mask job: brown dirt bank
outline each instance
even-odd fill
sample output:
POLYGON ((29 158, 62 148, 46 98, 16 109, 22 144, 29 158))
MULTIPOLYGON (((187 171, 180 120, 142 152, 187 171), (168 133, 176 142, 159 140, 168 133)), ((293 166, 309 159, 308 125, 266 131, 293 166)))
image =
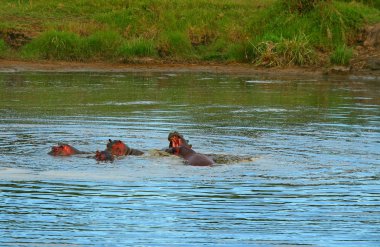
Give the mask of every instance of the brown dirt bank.
POLYGON ((269 77, 311 77, 316 78, 330 76, 347 76, 370 77, 376 79, 380 79, 380 70, 356 69, 354 70, 343 67, 321 68, 311 67, 303 68, 299 67, 275 68, 269 68, 259 67, 247 64, 212 64, 208 63, 202 64, 187 64, 165 63, 148 63, 132 64, 95 62, 91 63, 71 62, 49 61, 29 61, 7 60, 0 59, 0 72, 23 72, 28 71, 51 72, 119 72, 152 73, 156 72, 167 73, 208 73, 225 74, 248 75, 255 75, 269 77))

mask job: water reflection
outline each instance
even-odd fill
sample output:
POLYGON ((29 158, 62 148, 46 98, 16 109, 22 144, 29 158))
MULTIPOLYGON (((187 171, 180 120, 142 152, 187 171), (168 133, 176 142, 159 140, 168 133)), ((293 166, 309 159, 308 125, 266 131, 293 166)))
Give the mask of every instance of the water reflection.
POLYGON ((379 84, 372 81, 345 80, 325 81, 303 80, 266 80, 262 78, 204 74, 43 73, 42 73, 0 73, 0 216, 1 246, 45 245, 180 246, 235 246, 310 245, 379 246, 378 230, 380 226, 380 167, 379 147, 380 117, 379 84), (152 155, 149 150, 166 147, 168 132, 179 129, 198 152, 208 153, 246 155, 256 158, 252 161, 212 167, 188 167, 175 157, 160 157, 152 155), (85 156, 58 158, 45 154, 59 142, 66 142, 83 151, 103 150, 109 138, 121 139, 134 148, 147 151, 143 157, 127 157, 105 165, 85 156))

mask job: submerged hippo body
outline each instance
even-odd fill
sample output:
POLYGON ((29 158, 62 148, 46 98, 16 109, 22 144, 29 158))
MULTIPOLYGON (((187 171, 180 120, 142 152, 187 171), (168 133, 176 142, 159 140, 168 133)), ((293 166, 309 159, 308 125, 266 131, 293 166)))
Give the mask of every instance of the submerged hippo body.
POLYGON ((143 155, 144 153, 142 151, 128 147, 123 141, 117 140, 112 141, 110 138, 109 141, 107 145, 106 151, 110 152, 111 154, 116 156, 133 155, 143 155))
POLYGON ((58 146, 53 146, 48 154, 50 155, 57 156, 69 156, 77 154, 87 154, 89 153, 80 151, 72 146, 68 144, 59 143, 58 146))
POLYGON ((185 146, 181 146, 179 147, 175 147, 168 149, 168 152, 179 156, 185 159, 188 164, 194 166, 210 166, 214 164, 213 160, 207 156, 196 152, 190 148, 185 146))

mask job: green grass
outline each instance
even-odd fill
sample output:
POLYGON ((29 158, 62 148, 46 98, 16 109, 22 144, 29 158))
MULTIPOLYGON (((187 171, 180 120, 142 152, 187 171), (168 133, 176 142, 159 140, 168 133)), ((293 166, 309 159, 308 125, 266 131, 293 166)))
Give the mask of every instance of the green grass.
POLYGON ((82 39, 76 34, 68 32, 52 31, 47 31, 35 39, 30 43, 23 47, 22 51, 22 55, 24 58, 37 59, 52 59, 73 61, 77 60, 81 60, 82 51, 82 39))
POLYGON ((254 51, 252 59, 255 63, 270 66, 288 65, 292 64, 297 65, 306 65, 317 64, 325 61, 320 61, 316 55, 317 52, 333 52, 336 47, 340 47, 354 43, 355 38, 364 24, 370 21, 369 17, 375 18, 373 13, 379 13, 377 10, 358 3, 345 3, 337 1, 314 1, 313 5, 308 7, 303 11, 294 8, 289 3, 297 1, 278 1, 265 11, 262 16, 258 17, 251 23, 250 27, 251 33, 256 34, 252 42, 254 51))
POLYGON ((353 54, 353 49, 348 47, 344 45, 337 47, 331 54, 330 58, 330 62, 333 64, 340 65, 348 65, 351 58, 352 58, 353 54))
POLYGON ((0 39, 0 58, 4 58, 5 57, 8 50, 8 48, 4 40, 2 39, 0 39))
POLYGON ((353 45, 358 34, 365 24, 380 22, 380 11, 376 7, 376 1, 292 0, 165 0, 116 0, 112 1, 94 0, 74 0, 65 2, 58 0, 4 0, 0 6, 0 32, 12 30, 24 32, 31 37, 32 41, 20 48, 13 48, 13 56, 27 59, 42 59, 76 61, 131 61, 135 58, 148 57, 158 60, 188 62, 206 61, 227 62, 242 62, 268 66, 286 66, 290 65, 303 66, 327 62, 319 60, 318 52, 331 54, 336 52, 336 47, 349 47, 353 45))
POLYGON ((268 37, 267 41, 262 41, 256 44, 252 44, 252 59, 257 65, 274 66, 298 65, 297 66, 311 65, 316 63, 316 55, 314 50, 310 43, 310 42, 306 35, 301 34, 298 36, 296 36, 291 39, 280 37, 272 36, 274 37, 268 37))
POLYGON ((81 48, 81 52, 84 58, 91 59, 104 59, 111 60, 117 56, 117 50, 123 43, 123 38, 118 32, 112 31, 98 31, 90 35, 82 38, 82 42, 83 46, 81 48))
MULTIPOLYGON (((369 6, 372 7, 376 8, 380 10, 380 1, 378 0, 359 0, 355 1, 369 6)), ((342 0, 340 1, 348 2, 352 2, 352 0, 342 0)))
POLYGON ((156 57, 157 55, 156 49, 155 49, 154 45, 155 45, 153 41, 141 39, 135 39, 137 40, 132 40, 125 43, 120 47, 118 51, 119 57, 121 57, 122 61, 127 61, 135 57, 156 57))

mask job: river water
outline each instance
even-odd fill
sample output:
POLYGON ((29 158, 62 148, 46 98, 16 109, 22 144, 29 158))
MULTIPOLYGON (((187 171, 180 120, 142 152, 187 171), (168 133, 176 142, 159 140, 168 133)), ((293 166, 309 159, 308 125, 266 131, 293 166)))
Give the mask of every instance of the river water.
POLYGON ((292 246, 296 245, 317 246, 380 246, 380 84, 377 79, 341 78, 316 80, 312 78, 266 78, 255 75, 230 75, 199 73, 93 73, 2 72, 0 79, 0 246, 292 246), (249 156, 253 160, 214 165, 210 167, 195 167, 186 165, 179 158, 156 155, 152 150, 168 147, 167 134, 175 130, 181 132, 199 153, 249 156), (129 156, 110 163, 100 163, 87 156, 65 157, 53 157, 46 154, 59 142, 68 143, 83 151, 104 150, 108 139, 122 140, 132 147, 147 152, 142 156, 129 156))

